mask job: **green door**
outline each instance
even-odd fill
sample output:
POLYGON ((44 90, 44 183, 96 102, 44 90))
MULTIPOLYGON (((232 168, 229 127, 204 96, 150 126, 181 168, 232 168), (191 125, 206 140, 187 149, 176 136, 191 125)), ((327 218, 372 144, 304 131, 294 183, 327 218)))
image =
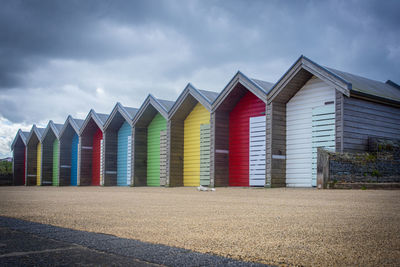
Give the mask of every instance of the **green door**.
POLYGON ((147 186, 160 186, 160 131, 166 130, 167 124, 166 120, 161 114, 157 113, 151 122, 148 127, 147 146, 147 186))
POLYGON ((58 186, 59 184, 59 141, 60 140, 56 139, 55 140, 53 143, 53 178, 52 183, 54 186, 58 186))

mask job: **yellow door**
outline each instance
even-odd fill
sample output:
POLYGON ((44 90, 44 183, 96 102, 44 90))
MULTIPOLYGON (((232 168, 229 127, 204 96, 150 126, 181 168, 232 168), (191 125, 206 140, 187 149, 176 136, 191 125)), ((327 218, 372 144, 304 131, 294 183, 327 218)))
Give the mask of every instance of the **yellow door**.
POLYGON ((200 124, 210 124, 210 114, 206 108, 199 103, 198 103, 187 117, 184 122, 184 162, 183 178, 184 186, 200 186, 200 124))
POLYGON ((41 147, 41 143, 39 142, 37 146, 37 185, 41 185, 41 152, 42 154, 41 147))

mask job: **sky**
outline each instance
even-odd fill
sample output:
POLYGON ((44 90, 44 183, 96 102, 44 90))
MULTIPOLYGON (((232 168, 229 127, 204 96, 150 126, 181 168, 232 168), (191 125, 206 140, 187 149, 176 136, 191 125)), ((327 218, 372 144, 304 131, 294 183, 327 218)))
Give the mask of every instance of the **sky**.
POLYGON ((69 114, 77 118, 85 118, 91 108, 101 113, 110 113, 116 102, 132 107, 139 107, 149 93, 161 99, 175 100, 188 82, 200 89, 220 92, 238 70, 244 72, 247 76, 275 83, 301 54, 322 65, 381 81, 392 80, 400 84, 400 1, 339 0, 335 1, 224 1, 156 0, 134 1, 103 0, 96 1, 32 0, 26 1, 2 1, 0 12, 0 158, 11 155, 10 145, 18 129, 30 131, 33 123, 44 128, 50 119, 57 123, 64 123, 69 114))

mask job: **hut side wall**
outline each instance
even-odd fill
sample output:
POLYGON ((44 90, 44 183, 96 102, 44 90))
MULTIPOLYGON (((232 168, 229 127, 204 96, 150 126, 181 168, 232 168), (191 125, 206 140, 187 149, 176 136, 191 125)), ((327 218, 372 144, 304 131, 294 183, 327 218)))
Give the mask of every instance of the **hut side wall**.
POLYGON ((273 102, 267 105, 267 126, 266 133, 267 137, 266 146, 266 160, 267 158, 266 167, 266 184, 272 187, 286 187, 286 103, 280 102, 273 102))
POLYGON ((134 186, 145 186, 147 183, 146 179, 147 173, 147 128, 143 127, 135 127, 133 133, 134 151, 133 155, 134 159, 134 167, 133 171, 134 175, 134 186))
POLYGON ((335 96, 335 148, 336 152, 343 152, 343 109, 344 95, 336 89, 335 96))
POLYGON ((104 172, 104 185, 107 186, 113 186, 117 185, 117 147, 118 149, 117 133, 116 131, 109 128, 105 133, 104 136, 104 167, 105 165, 104 172))
MULTIPOLYGON (((68 133, 64 133, 64 134, 60 139, 60 148, 59 163, 60 161, 59 168, 59 185, 62 186, 66 185, 70 185, 71 167, 71 146, 72 138, 71 133, 67 134, 68 133)), ((65 130, 69 132, 70 129, 65 130)))
POLYGON ((229 117, 229 112, 216 112, 211 115, 211 152, 212 150, 211 158, 211 170, 212 176, 214 180, 214 186, 228 186, 229 182, 229 117))
POLYGON ((91 135, 81 135, 79 141, 79 147, 80 145, 79 154, 79 185, 85 186, 86 185, 91 185, 92 175, 92 165, 93 143, 93 136, 91 135))
POLYGON ((13 152, 13 185, 24 185, 25 183, 25 162, 26 150, 25 146, 20 138, 19 137, 17 141, 15 144, 13 152))
POLYGON ((167 161, 167 186, 183 186, 183 168, 184 132, 184 120, 169 120, 168 122, 167 141, 168 139, 167 146, 168 144, 167 154, 168 152, 167 161))
POLYGON ((399 138, 400 134, 400 108, 374 102, 353 97, 343 97, 343 152, 360 152, 368 150, 368 137, 373 136, 389 138, 399 138))

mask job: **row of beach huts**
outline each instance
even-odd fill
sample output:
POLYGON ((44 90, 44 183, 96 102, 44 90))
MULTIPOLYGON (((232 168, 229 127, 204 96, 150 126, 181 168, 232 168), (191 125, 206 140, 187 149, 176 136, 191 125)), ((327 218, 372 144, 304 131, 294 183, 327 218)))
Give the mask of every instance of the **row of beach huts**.
POLYGON ((69 116, 63 124, 49 122, 46 128, 33 127, 29 133, 19 130, 12 144, 13 157, 14 185, 96 186, 226 186, 311 187, 316 185, 317 148, 322 147, 339 152, 360 152, 368 150, 368 137, 375 136, 390 138, 400 138, 400 86, 391 81, 381 82, 321 66, 302 55, 275 84, 250 78, 238 71, 220 93, 197 89, 189 83, 175 102, 158 99, 149 94, 140 108, 127 107, 117 103, 110 114, 102 114, 91 110, 84 120, 69 116))

